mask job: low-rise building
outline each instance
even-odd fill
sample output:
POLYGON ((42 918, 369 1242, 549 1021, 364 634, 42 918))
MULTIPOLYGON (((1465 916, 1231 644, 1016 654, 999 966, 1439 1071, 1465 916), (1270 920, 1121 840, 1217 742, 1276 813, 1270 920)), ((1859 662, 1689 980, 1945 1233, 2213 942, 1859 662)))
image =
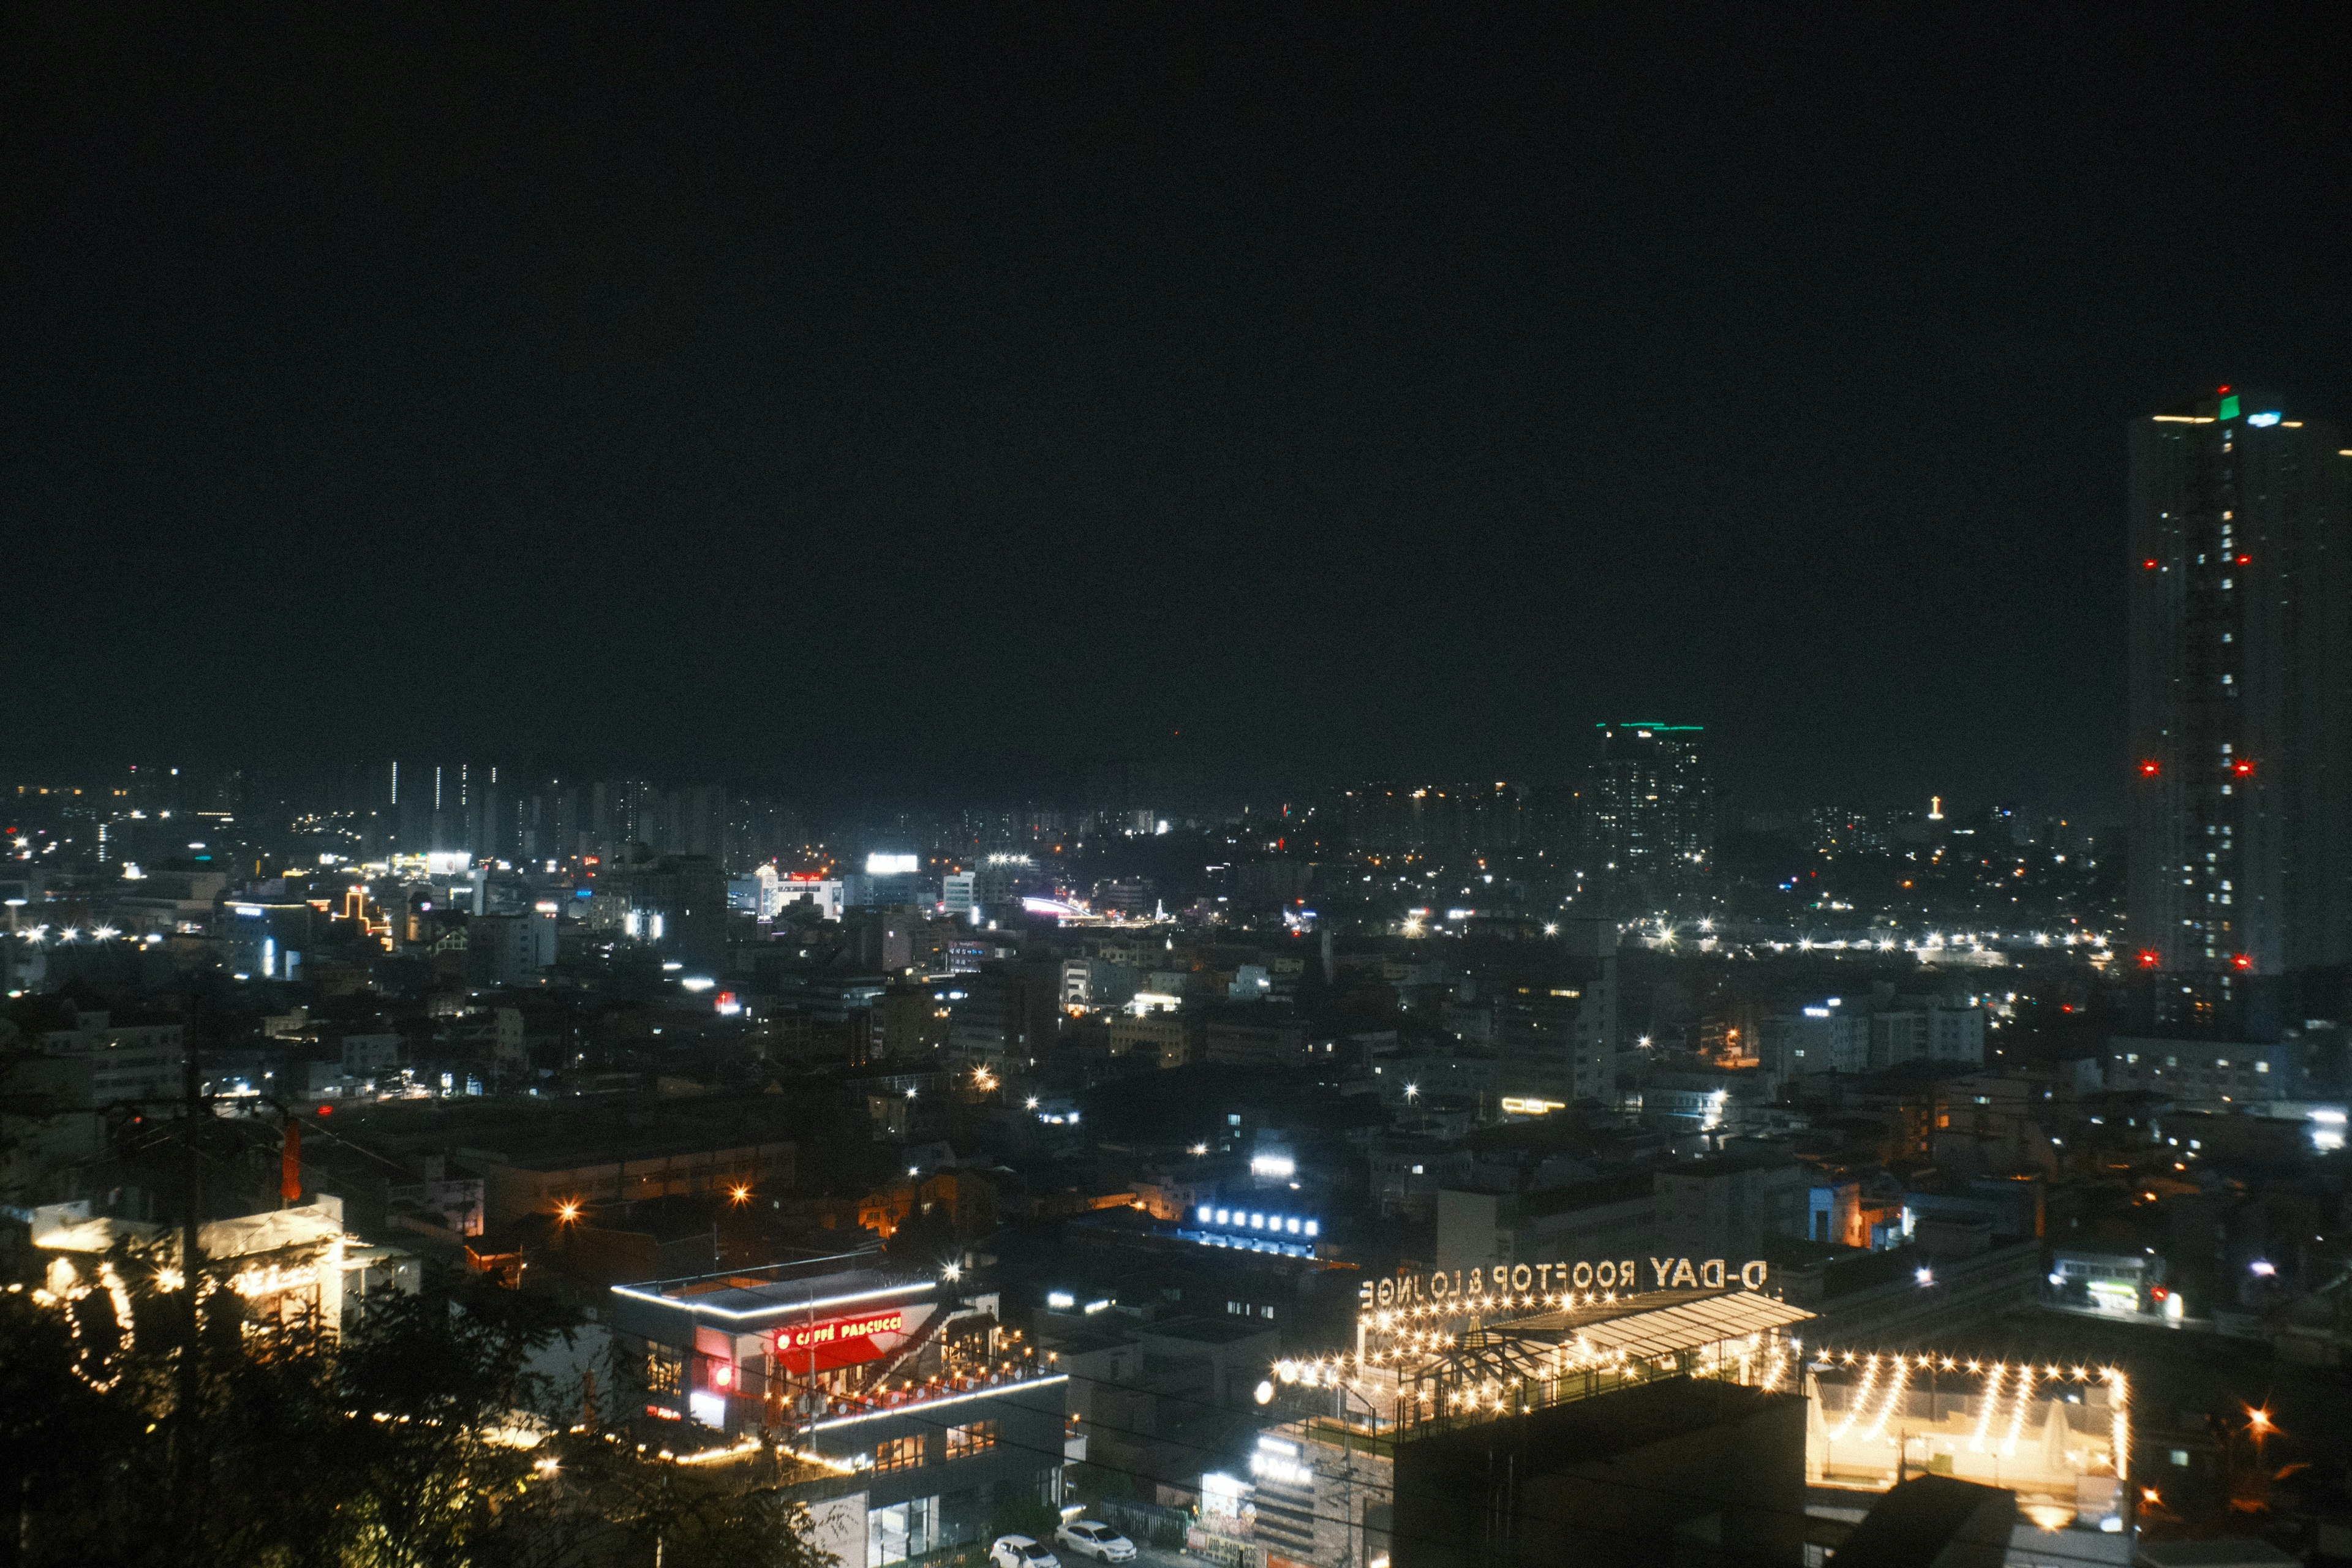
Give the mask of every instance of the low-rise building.
POLYGON ((2305 1047, 2294 1038, 2269 1044, 2238 1041, 2117 1037, 2110 1040, 2105 1065, 2105 1088, 2110 1091, 2141 1090, 2162 1094, 2178 1104, 2241 1104, 2253 1101, 2303 1097, 2305 1047))
POLYGON ((483 1181, 487 1225, 496 1228, 530 1215, 554 1215, 602 1204, 692 1194, 723 1194, 737 1186, 787 1188, 794 1179, 795 1144, 781 1140, 723 1145, 709 1140, 674 1137, 663 1140, 617 1143, 562 1142, 462 1147, 454 1152, 457 1162, 483 1181))
POLYGON ((799 1446, 816 1461, 862 1483, 863 1538, 840 1541, 839 1555, 877 1568, 988 1539, 991 1514, 1001 1501, 1059 1502, 1069 1376, 1013 1344, 999 1325, 994 1296, 958 1297, 934 1279, 867 1269, 825 1271, 814 1265, 782 1265, 711 1277, 613 1286, 609 1311, 617 1361, 635 1373, 630 1395, 652 1417, 719 1435, 797 1430, 799 1446))
POLYGON ((1305 1024, 1282 1010, 1267 1006, 1227 1006, 1210 1014, 1203 1033, 1204 1058, 1212 1064, 1248 1067, 1285 1067, 1298 1064, 1307 1053, 1305 1024))
POLYGON ((118 1021, 106 1010, 76 1010, 70 1022, 41 1031, 38 1046, 45 1056, 83 1058, 90 1064, 90 1102, 97 1107, 176 1098, 184 1091, 184 1026, 175 1018, 131 1016, 118 1021))
POLYGON ((1751 1256, 1766 1237, 1801 1237, 1806 1231, 1811 1172, 1782 1150, 1767 1150, 1684 1162, 1655 1173, 1660 1245, 1694 1257, 1751 1256))

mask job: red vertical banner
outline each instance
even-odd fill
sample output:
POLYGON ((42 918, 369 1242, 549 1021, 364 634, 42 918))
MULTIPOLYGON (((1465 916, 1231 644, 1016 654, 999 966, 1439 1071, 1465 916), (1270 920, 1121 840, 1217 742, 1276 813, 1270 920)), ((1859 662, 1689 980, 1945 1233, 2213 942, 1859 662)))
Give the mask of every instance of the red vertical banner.
POLYGON ((289 1203, 299 1202, 302 1195, 301 1161, 299 1122, 289 1117, 284 1124, 281 1178, 281 1196, 289 1203))

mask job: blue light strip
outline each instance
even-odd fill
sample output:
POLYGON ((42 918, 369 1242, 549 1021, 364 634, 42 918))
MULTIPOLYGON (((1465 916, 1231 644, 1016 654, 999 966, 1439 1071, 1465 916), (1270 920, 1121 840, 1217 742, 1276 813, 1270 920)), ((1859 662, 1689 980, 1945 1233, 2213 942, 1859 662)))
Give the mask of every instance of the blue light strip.
POLYGON ((1234 1232, 1258 1232, 1269 1235, 1290 1235, 1314 1238, 1319 1236, 1319 1220, 1311 1218, 1223 1205, 1202 1205, 1196 1210, 1196 1221, 1202 1226, 1230 1226, 1234 1232))

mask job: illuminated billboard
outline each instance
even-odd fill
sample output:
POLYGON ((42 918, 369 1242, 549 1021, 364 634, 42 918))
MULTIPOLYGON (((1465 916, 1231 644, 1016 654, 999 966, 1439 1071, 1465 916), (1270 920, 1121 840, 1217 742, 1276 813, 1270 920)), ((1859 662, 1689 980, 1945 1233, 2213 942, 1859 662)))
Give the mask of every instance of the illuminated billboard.
POLYGON ((799 1375, 877 1361, 900 1347, 907 1334, 907 1311, 901 1308, 891 1309, 776 1329, 772 1337, 775 1359, 790 1372, 799 1375))

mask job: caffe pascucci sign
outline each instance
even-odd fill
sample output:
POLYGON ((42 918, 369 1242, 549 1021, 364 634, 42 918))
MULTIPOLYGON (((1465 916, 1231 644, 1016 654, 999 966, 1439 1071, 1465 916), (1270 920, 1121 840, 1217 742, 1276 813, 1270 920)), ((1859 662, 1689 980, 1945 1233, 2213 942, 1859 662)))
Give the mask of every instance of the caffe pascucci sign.
POLYGON ((1489 1301, 1502 1305, 1506 1298, 1573 1291, 1609 1291, 1621 1295, 1681 1289, 1764 1289, 1769 1272, 1765 1260, 1754 1259, 1735 1266, 1722 1258, 1695 1259, 1685 1257, 1648 1258, 1507 1265, 1387 1277, 1360 1286, 1360 1303, 1365 1310, 1458 1305, 1467 1311, 1489 1301))

